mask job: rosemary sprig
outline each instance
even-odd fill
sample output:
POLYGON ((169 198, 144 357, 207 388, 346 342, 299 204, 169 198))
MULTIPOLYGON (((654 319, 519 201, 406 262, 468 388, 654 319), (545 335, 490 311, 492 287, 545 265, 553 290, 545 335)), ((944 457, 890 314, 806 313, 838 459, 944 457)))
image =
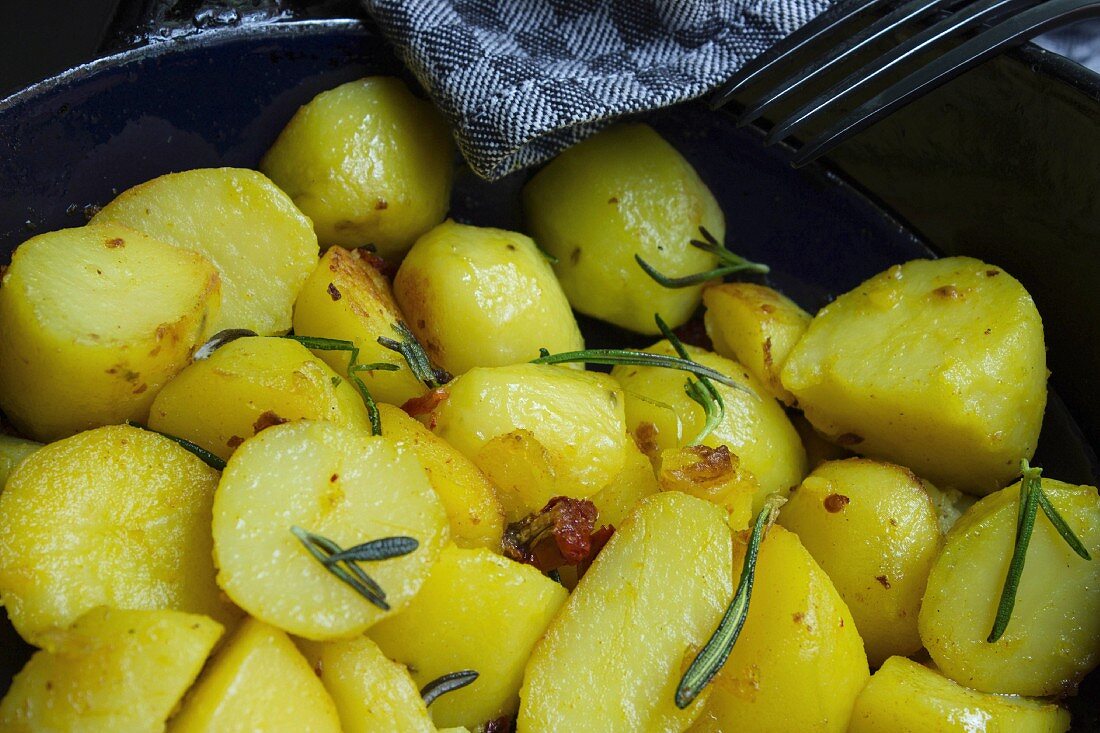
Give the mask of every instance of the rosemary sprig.
POLYGON ((457 672, 449 673, 427 683, 420 691, 420 695, 426 706, 430 706, 435 700, 444 694, 463 688, 471 684, 480 676, 476 670, 462 670, 457 672))
POLYGON ((716 256, 721 264, 714 269, 681 277, 669 277, 659 272, 639 255, 635 254, 635 259, 641 268, 653 279, 666 288, 683 288, 693 286, 717 278, 744 271, 765 274, 771 270, 767 265, 753 262, 731 252, 718 242, 704 227, 700 226, 699 230, 704 240, 690 240, 690 245, 716 256))
POLYGON ((436 389, 451 381, 453 377, 450 373, 433 365, 424 348, 405 323, 398 321, 393 326, 394 331, 399 335, 400 341, 383 336, 378 337, 377 342, 384 347, 400 354, 405 360, 414 376, 430 389, 436 389))
POLYGON ((763 507, 754 522, 741 572, 739 583, 733 598, 713 634, 697 655, 681 679, 675 694, 675 702, 678 708, 685 709, 713 678, 728 659, 747 617, 760 545, 768 528, 776 519, 779 507, 786 501, 781 495, 771 494, 766 499, 763 507))
POLYGON ((1084 560, 1091 560, 1091 556, 1080 540, 1046 496, 1041 483, 1041 468, 1031 467, 1026 459, 1021 461, 1022 474, 1014 548, 992 628, 986 641, 990 643, 998 641, 1003 635, 1011 618, 1039 508, 1041 509, 1069 547, 1084 560))
POLYGON ((335 553, 327 558, 326 564, 335 564, 341 562, 351 562, 378 561, 395 558, 409 554, 418 548, 418 542, 415 538, 404 536, 393 536, 367 542, 335 553))
POLYGON ((192 453, 210 467, 220 471, 224 469, 227 462, 215 454, 196 444, 187 440, 149 427, 131 420, 127 420, 125 424, 131 427, 157 434, 172 441, 192 453))
POLYGON ((290 530, 306 549, 323 567, 374 605, 383 610, 391 610, 384 591, 356 562, 371 559, 383 560, 407 554, 415 550, 418 545, 415 539, 404 537, 391 537, 362 544, 345 550, 332 540, 297 526, 291 526, 290 530))
POLYGON ((231 342, 244 337, 255 337, 259 335, 256 332, 249 329, 237 328, 225 329, 216 333, 212 336, 196 350, 192 356, 192 361, 197 361, 207 359, 219 348, 231 342))
MULTIPOLYGON (((689 445, 697 445, 702 443, 720 423, 725 413, 724 399, 707 376, 702 376, 697 380, 688 377, 685 384, 685 391, 689 397, 703 408, 705 417, 704 425, 696 436, 690 441, 689 445)), ((662 333, 682 359, 693 361, 680 340, 659 314, 655 314, 655 319, 658 327, 662 333)))

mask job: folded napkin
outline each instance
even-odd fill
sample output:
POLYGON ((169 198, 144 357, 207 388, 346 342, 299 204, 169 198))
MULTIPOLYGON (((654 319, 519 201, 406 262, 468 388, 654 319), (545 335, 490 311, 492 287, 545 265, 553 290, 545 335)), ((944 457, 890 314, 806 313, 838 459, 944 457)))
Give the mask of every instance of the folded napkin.
POLYGON ((738 68, 830 5, 826 0, 445 0, 361 0, 400 55, 455 128, 459 148, 473 169, 485 178, 496 179, 512 171, 544 161, 619 116, 662 107, 703 95, 729 77, 738 68))

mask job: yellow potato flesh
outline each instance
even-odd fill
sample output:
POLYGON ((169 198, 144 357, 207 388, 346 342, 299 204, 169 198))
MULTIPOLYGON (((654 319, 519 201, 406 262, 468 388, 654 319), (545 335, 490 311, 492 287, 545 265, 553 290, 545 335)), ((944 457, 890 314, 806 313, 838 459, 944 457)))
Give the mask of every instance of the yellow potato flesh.
POLYGON ((257 731, 268 733, 341 733, 340 722, 335 705, 317 676, 286 634, 255 619, 247 619, 215 656, 168 726, 169 733, 251 733, 257 731))
POLYGON ((0 596, 16 630, 27 640, 37 644, 46 632, 66 627, 82 613, 99 605, 131 609, 173 609, 208 615, 222 621, 233 619, 236 612, 223 600, 214 581, 209 523, 218 474, 190 453, 160 435, 124 426, 98 428, 43 447, 24 461, 11 476, 0 499, 0 596))
POLYGON ((982 495, 1003 487, 1018 473, 1020 459, 1033 456, 1046 400, 1046 368, 1042 324, 1034 303, 1021 284, 1004 271, 970 258, 954 257, 931 261, 918 260, 894 267, 874 277, 822 309, 789 356, 782 373, 782 384, 794 394, 810 422, 824 434, 859 453, 904 465, 935 484, 982 495))
POLYGON ((632 440, 628 440, 625 445, 626 449, 626 459, 623 471, 608 485, 589 498, 598 509, 597 526, 609 525, 615 527, 620 526, 629 512, 645 498, 661 489, 649 460, 636 446, 632 440))
POLYGON ((996 642, 987 642, 1014 547, 1020 490, 1018 483, 979 501, 964 514, 948 534, 944 548, 932 567, 919 618, 920 635, 934 662, 945 675, 964 686, 985 692, 1039 696, 1070 694, 1084 675, 1100 663, 1100 519, 1100 500, 1096 488, 1043 479, 1042 485, 1046 495, 1091 554, 1092 562, 1077 557, 1039 509, 1013 611, 1004 635, 996 642))
POLYGON ((283 333, 291 329, 291 313, 296 293, 317 262, 318 245, 309 220, 299 212, 289 198, 262 174, 244 168, 198 169, 164 175, 123 192, 93 217, 92 223, 113 223, 126 225, 178 247, 205 255, 216 267, 222 283, 221 310, 208 326, 211 333, 228 328, 248 328, 263 336, 283 333))
POLYGON ((23 434, 44 442, 70 436, 82 430, 132 419, 144 422, 157 391, 186 365, 192 351, 219 310, 219 278, 208 260, 121 226, 112 224, 57 231, 30 239, 18 248, 0 286, 0 408, 23 434))
POLYGON ((31 441, 21 439, 6 435, 0 435, 0 492, 11 473, 28 456, 40 448, 41 444, 31 441))
POLYGON ((234 601, 253 616, 293 634, 315 640, 351 638, 389 614, 406 606, 421 586, 449 535, 446 512, 415 458, 400 451, 388 440, 328 423, 303 421, 273 427, 246 441, 231 458, 223 474, 214 503, 213 537, 219 584, 234 601), (364 564, 365 571, 383 588, 392 611, 381 610, 335 576, 307 551, 291 531, 292 525, 323 536, 345 549, 373 540, 393 536, 410 536, 419 542, 416 551, 398 558, 364 564))
MULTIPOLYGON (((362 364, 384 363, 399 366, 397 371, 378 370, 358 373, 375 400, 400 405, 410 399, 424 394, 428 390, 411 372, 402 356, 378 343, 379 336, 400 341, 400 337, 393 327, 405 320, 398 310, 385 277, 365 258, 360 250, 350 251, 332 246, 323 256, 298 293, 294 309, 294 330, 297 335, 349 340, 359 349, 358 361, 362 364)), ((328 363, 337 373, 346 378, 350 354, 340 351, 316 351, 316 355, 328 363)))
POLYGON ((457 375, 479 366, 490 367, 521 363, 538 357, 542 347, 553 353, 583 349, 585 345, 567 300, 547 260, 528 236, 504 230, 469 226, 446 221, 417 240, 394 279, 394 294, 411 327, 436 363, 457 375))
POLYGON ((732 595, 730 531, 723 511, 711 503, 677 492, 662 492, 644 500, 616 531, 535 648, 525 671, 518 722, 518 733, 549 733, 555 731, 683 731, 700 712, 701 701, 682 711, 675 706, 674 693, 683 672, 714 629, 732 595))
POLYGON ((369 420, 362 398, 351 384, 340 379, 328 366, 300 344, 287 339, 271 337, 244 337, 221 346, 209 357, 188 366, 159 393, 150 411, 149 427, 193 442, 223 458, 228 458, 241 443, 267 427, 299 419, 327 421, 361 431, 369 431, 369 420))
POLYGON ((930 569, 943 542, 937 512, 919 478, 902 467, 861 458, 823 463, 793 493, 781 512, 778 522, 798 535, 803 545, 829 577, 851 612, 872 666, 878 666, 890 656, 914 654, 923 647, 917 629, 917 618, 930 569))
POLYGON ((387 656, 407 666, 419 688, 442 675, 471 668, 480 674, 471 685, 441 696, 430 706, 431 717, 439 727, 463 725, 472 728, 493 719, 514 713, 525 666, 533 648, 568 595, 564 588, 530 566, 508 560, 483 549, 469 550, 452 547, 445 550, 410 607, 371 628, 369 634, 387 656))
POLYGON ((347 83, 322 93, 298 110, 261 162, 260 169, 279 185, 312 221, 321 244, 348 247, 373 245, 384 258, 401 257, 417 237, 444 219, 448 206, 454 167, 454 150, 447 124, 430 102, 416 98, 397 78, 371 77, 347 83))
POLYGON ((1070 719, 1068 712, 1056 705, 1018 697, 987 694, 968 689, 951 681, 935 671, 903 657, 891 657, 878 669, 858 697, 853 712, 849 733, 976 733, 1000 731, 1015 733, 1063 733, 1069 729, 1070 719))
POLYGON ((16 677, 0 705, 0 728, 7 733, 40 733, 44 731, 135 733, 163 731, 165 720, 199 673, 210 651, 222 633, 222 626, 206 617, 167 610, 121 610, 97 607, 82 615, 69 629, 52 633, 45 641, 45 649, 36 653, 16 677))
POLYGON ((653 315, 658 312, 673 328, 685 323, 699 304, 703 285, 677 289, 664 288, 644 272, 634 258, 639 255, 660 273, 674 278, 714 269, 717 257, 689 245, 690 240, 702 238, 698 227, 703 226, 721 243, 726 223, 716 200, 689 163, 651 128, 642 124, 624 124, 609 128, 566 150, 543 169, 523 189, 523 204, 528 226, 535 240, 559 261, 554 268, 574 309, 639 333, 658 334, 653 315))
POLYGON ((713 449, 703 445, 664 450, 661 454, 657 477, 661 489, 667 491, 679 491, 714 503, 726 510, 731 528, 744 530, 750 523, 754 498, 761 491, 755 477, 740 468, 740 460, 726 449, 713 449))

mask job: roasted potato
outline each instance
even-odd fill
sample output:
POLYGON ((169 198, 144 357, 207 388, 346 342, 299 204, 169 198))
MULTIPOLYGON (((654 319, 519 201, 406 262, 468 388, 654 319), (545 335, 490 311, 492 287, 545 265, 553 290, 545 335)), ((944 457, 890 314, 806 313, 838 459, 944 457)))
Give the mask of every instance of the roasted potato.
POLYGON ((740 460, 723 445, 716 449, 703 445, 696 445, 662 451, 657 472, 657 479, 662 490, 678 491, 710 501, 724 508, 728 512, 730 526, 735 529, 746 529, 751 519, 754 498, 761 491, 755 477, 740 468, 740 460))
POLYGON ((612 482, 596 493, 588 497, 598 509, 597 526, 608 525, 615 527, 620 526, 629 512, 644 498, 661 490, 650 461, 638 448, 632 440, 627 440, 625 444, 626 458, 623 469, 612 482))
POLYGON ((43 446, 35 442, 0 434, 0 492, 12 472, 27 457, 43 446))
POLYGON ((890 268, 840 297, 820 311, 789 356, 781 374, 783 386, 794 394, 811 423, 831 439, 864 455, 903 464, 937 485, 983 495, 1003 487, 1016 475, 1020 460, 1033 455, 1045 407, 1047 374, 1042 322, 1031 298, 1022 285, 1003 270, 970 258, 954 257, 937 260, 918 260, 890 268))
POLYGON ((218 274, 206 259, 113 223, 58 231, 34 237, 18 247, 0 286, 0 408, 22 433, 38 440, 53 441, 90 428, 132 420, 144 421, 159 389, 186 365, 192 351, 219 310, 220 290, 218 274))

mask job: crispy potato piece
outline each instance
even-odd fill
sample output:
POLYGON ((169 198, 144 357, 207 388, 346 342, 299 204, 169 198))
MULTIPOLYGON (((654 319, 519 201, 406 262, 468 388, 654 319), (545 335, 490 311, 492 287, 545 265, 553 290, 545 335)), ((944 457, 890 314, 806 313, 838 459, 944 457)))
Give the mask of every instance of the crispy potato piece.
POLYGON ((678 492, 662 492, 646 498, 627 518, 596 559, 532 653, 524 677, 518 723, 518 733, 551 733, 555 731, 682 731, 700 713, 701 701, 680 711, 674 703, 675 688, 691 659, 712 633, 732 595, 730 531, 723 511, 713 504, 678 492))
POLYGON ((169 723, 168 733, 249 733, 255 731, 297 733, 340 733, 341 727, 335 704, 306 660, 282 631, 249 617, 216 655, 186 698, 179 712, 169 723))
POLYGON ((23 434, 41 441, 56 440, 90 428, 131 419, 143 421, 158 390, 187 364, 191 352, 218 311, 220 287, 217 273, 207 259, 115 224, 60 230, 32 238, 18 248, 0 286, 0 408, 23 434))
POLYGON ((369 634, 387 656, 407 666, 419 688, 445 674, 466 669, 476 670, 480 675, 471 685, 438 698, 429 708, 436 725, 476 727, 489 720, 515 713, 525 666, 533 648, 567 597, 566 590, 529 565, 522 565, 482 549, 468 550, 452 547, 444 550, 418 595, 406 609, 371 628, 369 634))
POLYGON ((1003 636, 996 643, 987 642, 1014 546, 1020 491, 1019 482, 977 502, 962 517, 947 536, 945 547, 932 566, 919 617, 919 633, 934 662, 946 676, 965 686, 985 692, 1038 696, 1071 694, 1085 674, 1100 663, 1100 513, 1100 498, 1095 487, 1071 485, 1044 478, 1041 484, 1046 495, 1091 554, 1092 562, 1077 557, 1039 509, 1011 619, 1003 636))
POLYGON ((1045 406, 1047 373, 1041 320, 1032 300, 1021 284, 1004 271, 970 258, 954 257, 937 260, 918 260, 891 268, 836 299, 819 313, 788 358, 782 372, 782 384, 795 395, 811 424, 831 439, 862 454, 904 465, 936 484, 982 495, 1001 488, 1017 474, 1020 460, 1033 456, 1045 406))
MULTIPOLYGON (((761 545, 748 615, 730 657, 711 684, 711 694, 691 732, 728 733, 744 730, 745 721, 752 721, 752 731, 784 733, 791 731, 846 731, 854 702, 870 676, 863 645, 848 609, 830 581, 796 537, 779 526, 772 526, 761 545)), ((739 577, 749 533, 738 533, 734 542, 734 573, 739 577)))
POLYGON ((810 324, 811 316, 787 297, 768 287, 751 283, 737 282, 716 284, 707 287, 703 293, 703 300, 707 309, 704 318, 707 334, 711 338, 715 352, 743 364, 773 397, 789 405, 795 404, 794 397, 781 385, 780 372, 791 350, 810 324))
POLYGON ((36 653, 12 681, 12 685, 0 705, 0 728, 8 733, 131 731, 163 731, 164 722, 197 676, 222 631, 222 626, 206 617, 169 610, 121 610, 98 607, 89 610, 65 630, 51 633, 44 639, 45 649, 36 653))
POLYGON ((223 599, 214 581, 209 523, 218 473, 183 448, 156 434, 124 426, 98 428, 43 447, 25 460, 11 475, 0 498, 0 597, 16 630, 25 639, 38 645, 48 631, 64 628, 89 609, 100 605, 131 609, 172 609, 205 614, 225 623, 238 615, 223 599))
POLYGON ((721 243, 726 225, 717 201, 689 163, 648 125, 623 123, 603 131, 566 150, 533 177, 523 190, 523 205, 529 229, 536 241, 558 260, 555 269, 571 305, 580 312, 644 334, 658 334, 652 315, 657 311, 673 328, 685 323, 700 303, 702 285, 679 289, 667 289, 652 279, 634 260, 636 254, 665 276, 685 276, 715 268, 717 257, 689 245, 690 240, 701 238, 699 227, 704 227, 721 243))
POLYGON ((448 207, 454 168, 454 149, 448 125, 430 102, 415 97, 398 78, 374 76, 351 82, 321 93, 298 110, 261 161, 260 167, 312 221, 321 244, 349 247, 373 245, 383 257, 401 257, 420 235, 443 220, 448 207))
MULTIPOLYGON (((394 327, 405 320, 398 309, 386 278, 360 250, 349 251, 338 247, 328 249, 299 292, 294 307, 294 330, 297 335, 349 340, 359 349, 359 364, 385 363, 398 365, 400 370, 360 372, 359 375, 376 401, 402 405, 408 400, 425 394, 428 390, 411 372, 401 355, 380 345, 377 340, 381 336, 401 341, 394 327)), ((335 351, 316 351, 316 355, 327 363, 342 377, 347 378, 348 353, 335 351)))
POLYGON ((890 657, 874 674, 857 699, 848 731, 852 733, 972 733, 976 731, 1002 731, 1016 733, 1063 733, 1069 729, 1070 719, 1068 712, 1057 705, 1018 697, 995 695, 973 691, 951 681, 935 671, 903 657, 890 657))
POLYGON ((446 512, 416 459, 385 439, 325 422, 302 421, 273 427, 246 441, 228 461, 214 501, 213 536, 218 582, 230 598, 256 618, 307 639, 320 640, 354 637, 390 613, 404 609, 419 589, 449 536, 446 512), (336 577, 308 552, 291 531, 292 525, 322 536, 346 549, 365 542, 391 536, 410 536, 420 543, 414 553, 370 564, 365 569, 386 593, 391 612, 380 609, 336 577))
POLYGON ((727 510, 730 527, 736 529, 746 529, 750 523, 754 497, 761 491, 754 475, 741 469, 739 459, 723 445, 716 449, 700 445, 662 450, 657 476, 661 489, 667 491, 678 491, 710 501, 727 510))
POLYGON ((191 441, 223 458, 228 458, 244 440, 271 426, 301 419, 328 421, 358 430, 369 430, 369 418, 361 397, 352 384, 341 380, 326 364, 297 342, 277 337, 244 337, 221 346, 207 359, 195 362, 186 368, 157 395, 149 415, 149 427, 191 441))
POLYGON ((521 363, 538 357, 540 347, 556 352, 584 349, 584 342, 567 300, 547 260, 528 236, 504 230, 463 225, 448 220, 418 239, 394 278, 394 294, 412 329, 436 363, 457 375, 479 366, 490 367, 521 363))
MULTIPOLYGON (((688 352, 693 360, 713 368, 733 379, 745 389, 736 389, 719 384, 715 384, 725 403, 725 414, 719 425, 702 443, 710 447, 726 445, 739 460, 739 470, 750 473, 755 477, 760 489, 754 499, 753 512, 759 511, 765 495, 775 492, 786 494, 801 481, 806 472, 806 455, 800 439, 782 408, 740 364, 699 348, 688 346, 688 352)), ((616 366, 611 373, 626 393, 626 416, 628 427, 639 442, 650 441, 658 451, 679 448, 698 434, 705 421, 704 410, 685 393, 684 385, 688 375, 680 371, 660 367, 616 366), (671 405, 673 412, 657 408, 658 404, 671 405)), ((676 355, 670 344, 663 340, 643 351, 670 355, 676 355)))
POLYGON ((43 446, 39 443, 35 442, 0 434, 0 491, 15 468, 22 463, 24 459, 43 446))
POLYGON ((461 548, 483 547, 499 553, 503 527, 503 511, 493 486, 480 470, 456 449, 400 409, 387 404, 379 404, 383 434, 400 448, 408 448, 416 457, 422 466, 430 483, 446 509, 450 524, 451 538, 461 548))
POLYGON ((829 577, 851 611, 871 665, 876 667, 891 656, 912 654, 922 649, 917 620, 928 574, 943 542, 937 512, 921 480, 907 469, 896 465, 855 458, 821 464, 803 482, 780 512, 779 523, 798 535, 803 545, 829 577))
POLYGON ((596 527, 607 525, 615 527, 620 526, 629 512, 646 497, 661 490, 649 460, 637 447, 631 439, 625 442, 626 459, 623 469, 611 483, 588 498, 597 508, 598 513, 596 527))
MULTIPOLYGON (((298 211, 288 197, 260 173, 246 169, 224 168, 192 170, 164 175, 123 192, 93 217, 92 223, 115 223, 130 226, 178 247, 205 255, 216 267, 222 283, 221 311, 208 324, 210 334, 226 328, 248 328, 262 335, 282 334, 291 328, 291 313, 296 293, 317 262, 318 245, 309 220, 298 211)), ((160 294, 161 280, 153 279, 157 289, 160 294)))

